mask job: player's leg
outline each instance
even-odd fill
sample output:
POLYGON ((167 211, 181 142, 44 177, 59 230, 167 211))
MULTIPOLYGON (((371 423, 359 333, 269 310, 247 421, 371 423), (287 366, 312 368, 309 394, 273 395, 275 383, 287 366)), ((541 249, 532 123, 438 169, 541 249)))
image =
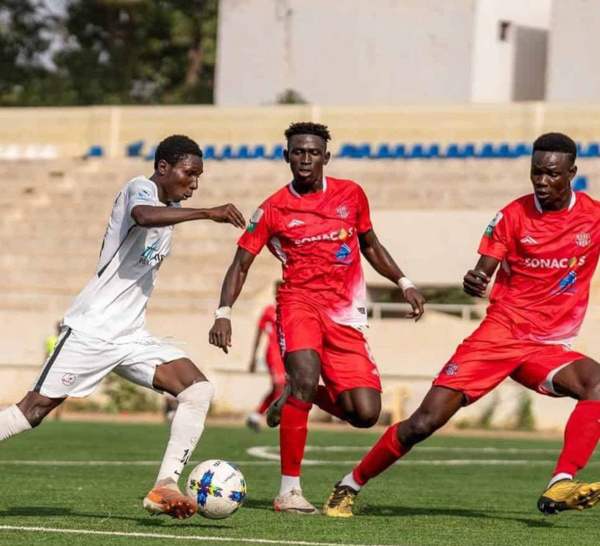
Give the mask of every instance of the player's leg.
POLYGON ((190 459, 195 447, 203 432, 206 417, 215 389, 190 359, 177 349, 158 342, 155 347, 156 354, 144 362, 139 362, 144 356, 141 351, 148 351, 146 347, 136 354, 134 361, 115 369, 118 374, 138 384, 168 393, 175 397, 178 403, 171 425, 169 438, 160 469, 154 486, 144 500, 144 508, 152 514, 166 514, 178 519, 188 518, 195 513, 196 507, 192 500, 180 492, 178 482, 184 467, 190 459), (181 357, 173 360, 168 360, 169 355, 181 357), (167 360, 163 364, 159 360, 167 360))
POLYGON ((345 476, 335 487, 324 506, 323 514, 332 517, 349 517, 353 515, 352 510, 355 499, 362 487, 371 479, 376 477, 409 452, 414 445, 424 440, 440 428, 464 405, 465 399, 463 393, 440 386, 433 386, 427 394, 420 406, 407 420, 390 426, 379 440, 371 449, 353 471, 345 476))
POLYGON ((381 393, 378 388, 360 387, 344 391, 339 395, 338 404, 343 410, 346 420, 353 426, 359 428, 370 428, 376 424, 381 411, 381 393))
POLYGON ((72 350, 73 337, 69 346, 65 347, 66 342, 71 337, 72 329, 64 328, 57 340, 54 351, 49 356, 37 377, 32 388, 20 402, 0 411, 0 441, 38 426, 46 416, 66 399, 70 385, 68 375, 64 370, 63 360, 69 362, 69 357, 64 355, 72 350))
POLYGON ((318 514, 317 509, 303 497, 300 481, 301 465, 304 454, 307 435, 308 418, 319 380, 321 364, 319 354, 314 350, 308 349, 287 352, 285 363, 289 379, 289 392, 281 409, 280 434, 281 472, 282 476, 280 490, 274 502, 275 511, 281 511, 308 514, 318 514))
POLYGON ((543 348, 545 354, 543 365, 526 364, 512 377, 528 387, 545 394, 572 397, 578 401, 565 427, 563 448, 548 486, 538 500, 538 509, 546 514, 553 514, 564 510, 589 508, 600 502, 600 482, 592 483, 581 483, 574 480, 578 471, 585 467, 600 438, 600 364, 589 358, 576 352, 566 353, 562 347, 543 348), (557 359, 572 361, 567 363, 556 364, 557 359))

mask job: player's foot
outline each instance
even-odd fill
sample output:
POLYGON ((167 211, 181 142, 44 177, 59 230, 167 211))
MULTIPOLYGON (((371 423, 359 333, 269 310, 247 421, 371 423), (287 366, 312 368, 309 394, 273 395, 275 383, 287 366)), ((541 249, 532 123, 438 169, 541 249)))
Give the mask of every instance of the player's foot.
POLYGON ((197 508, 195 502, 191 499, 181 493, 176 483, 172 482, 164 485, 156 486, 148 493, 143 502, 143 506, 150 514, 155 515, 165 514, 177 519, 185 519, 195 515, 197 508))
POLYGON ((313 515, 319 513, 317 509, 309 502, 304 498, 301 491, 297 489, 293 489, 286 494, 277 496, 274 501, 274 507, 275 511, 313 515))
POLYGON ((260 422, 254 419, 251 416, 246 419, 246 426, 255 432, 258 433, 261 431, 261 427, 260 422))
POLYGON ((323 515, 330 517, 344 518, 353 517, 353 507, 358 491, 347 485, 342 485, 339 481, 335 486, 328 499, 325 503, 323 509, 323 515))
POLYGON ((574 509, 581 510, 595 506, 600 500, 600 482, 592 483, 582 483, 569 479, 565 479, 557 482, 543 492, 538 500, 537 505, 538 509, 546 515, 555 514, 562 511, 574 509))
POLYGON ((290 385, 287 385, 281 395, 271 403, 266 413, 266 420, 267 424, 270 428, 274 428, 280 425, 281 415, 282 409, 287 399, 291 392, 291 388, 290 385))

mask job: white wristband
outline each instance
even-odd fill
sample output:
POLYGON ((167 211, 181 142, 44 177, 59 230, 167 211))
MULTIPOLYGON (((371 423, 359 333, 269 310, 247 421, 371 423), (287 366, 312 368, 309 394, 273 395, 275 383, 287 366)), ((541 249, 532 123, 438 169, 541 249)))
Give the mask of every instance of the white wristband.
POLYGON ((407 289, 411 288, 415 288, 415 285, 406 277, 404 276, 399 279, 397 285, 401 288, 403 293, 405 293, 407 289))
POLYGON ((215 319, 225 318, 229 320, 231 320, 231 314, 232 310, 231 307, 227 306, 223 306, 223 307, 218 308, 214 314, 215 319))

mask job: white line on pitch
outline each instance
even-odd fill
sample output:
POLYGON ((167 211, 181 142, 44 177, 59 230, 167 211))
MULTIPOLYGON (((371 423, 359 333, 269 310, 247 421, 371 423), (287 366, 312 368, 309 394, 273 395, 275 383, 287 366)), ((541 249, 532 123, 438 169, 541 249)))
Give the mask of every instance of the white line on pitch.
MULTIPOLYGON (((39 527, 0 525, 0 530, 51 533, 56 533, 80 535, 113 536, 142 538, 201 541, 226 542, 241 543, 264 544, 281 544, 293 546, 341 546, 341 543, 333 543, 302 541, 280 540, 252 538, 228 537, 221 537, 201 535, 180 535, 153 533, 127 532, 120 532, 100 531, 81 529, 67 529, 39 527)), ((346 546, 378 546, 376 545, 350 544, 346 544, 346 546)))

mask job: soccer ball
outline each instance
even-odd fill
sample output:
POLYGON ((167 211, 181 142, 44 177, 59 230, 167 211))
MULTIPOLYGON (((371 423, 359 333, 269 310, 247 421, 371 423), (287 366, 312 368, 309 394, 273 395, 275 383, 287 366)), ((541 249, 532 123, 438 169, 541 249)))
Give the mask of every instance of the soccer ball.
POLYGON ((235 513, 242 505, 246 496, 246 483, 244 477, 235 464, 221 460, 207 460, 196 466, 189 475, 185 495, 197 502, 197 513, 209 519, 223 519, 235 513))

